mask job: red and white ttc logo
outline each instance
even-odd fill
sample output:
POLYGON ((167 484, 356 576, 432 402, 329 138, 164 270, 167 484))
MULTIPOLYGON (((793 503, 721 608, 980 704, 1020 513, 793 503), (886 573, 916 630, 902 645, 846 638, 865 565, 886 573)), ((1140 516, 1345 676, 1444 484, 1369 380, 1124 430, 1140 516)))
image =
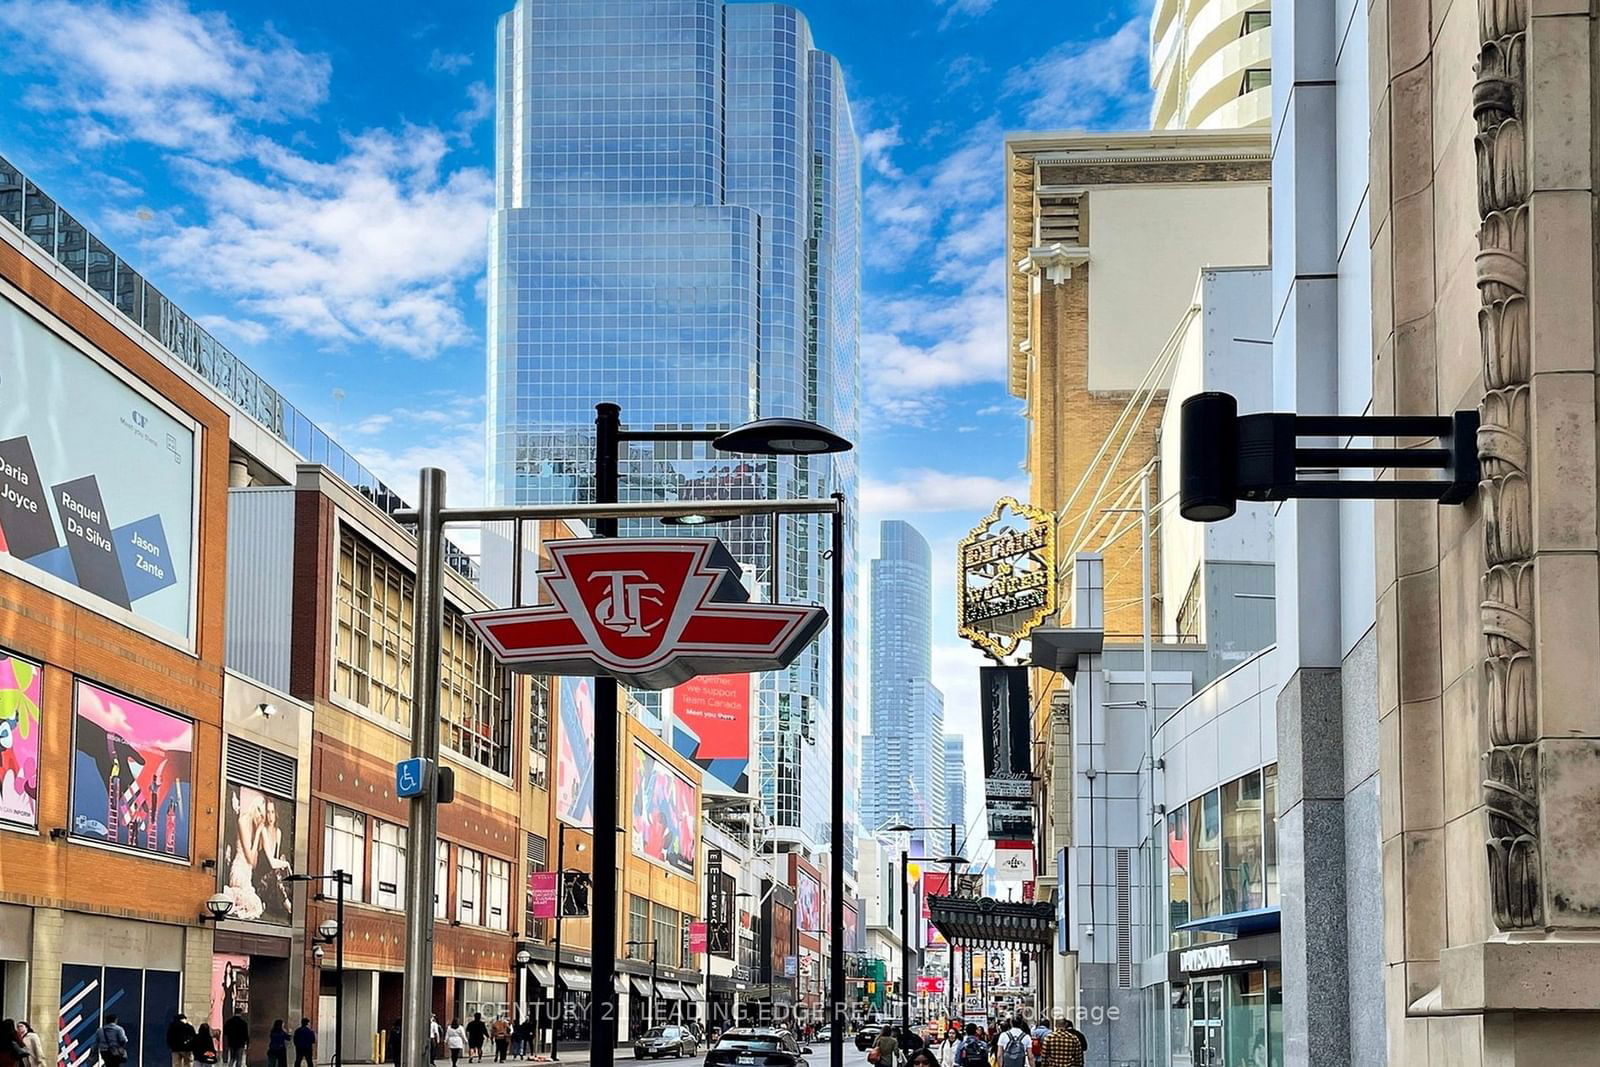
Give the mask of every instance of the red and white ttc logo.
POLYGON ((720 544, 713 538, 655 540, 613 539, 558 541, 549 545, 553 568, 539 575, 552 603, 469 615, 469 621, 508 666, 521 672, 557 675, 609 675, 643 689, 669 688, 698 675, 776 670, 788 665, 822 628, 828 616, 823 608, 803 605, 755 604, 717 598, 717 591, 730 581, 728 571, 712 563, 720 544))

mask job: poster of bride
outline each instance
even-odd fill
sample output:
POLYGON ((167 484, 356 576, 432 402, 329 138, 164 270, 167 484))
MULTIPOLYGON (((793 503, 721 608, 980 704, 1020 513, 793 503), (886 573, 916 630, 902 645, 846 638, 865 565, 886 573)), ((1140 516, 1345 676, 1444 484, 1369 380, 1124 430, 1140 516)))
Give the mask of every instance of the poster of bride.
POLYGON ((295 834, 295 802, 234 782, 227 782, 223 846, 219 867, 221 891, 233 901, 232 918, 273 922, 286 925, 292 922, 292 893, 284 877, 291 873, 295 834))

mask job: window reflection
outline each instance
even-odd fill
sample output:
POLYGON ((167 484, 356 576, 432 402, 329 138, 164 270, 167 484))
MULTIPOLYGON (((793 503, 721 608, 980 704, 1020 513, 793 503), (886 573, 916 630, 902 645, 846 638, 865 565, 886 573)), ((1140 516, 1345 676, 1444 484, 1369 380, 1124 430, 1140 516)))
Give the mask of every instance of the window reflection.
POLYGON ((1228 914, 1264 907, 1261 776, 1258 771, 1222 786, 1223 852, 1223 911, 1228 914))

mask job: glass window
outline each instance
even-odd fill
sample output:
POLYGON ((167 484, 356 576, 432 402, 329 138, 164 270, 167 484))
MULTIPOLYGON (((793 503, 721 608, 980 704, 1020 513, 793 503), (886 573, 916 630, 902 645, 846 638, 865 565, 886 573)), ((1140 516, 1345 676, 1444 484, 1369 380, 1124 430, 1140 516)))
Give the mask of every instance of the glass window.
POLYGON ((1231 913, 1257 909, 1264 906, 1264 860, 1262 844, 1262 797, 1260 772, 1252 772, 1222 787, 1223 848, 1223 913, 1231 913))
POLYGON ((456 919, 463 924, 484 925, 481 912, 482 872, 482 855, 474 850, 457 847, 456 919))
POLYGON ((1271 22, 1271 10, 1247 11, 1243 18, 1242 35, 1252 33, 1270 26, 1271 22))
POLYGON ((1263 837, 1265 896, 1265 904, 1269 907, 1280 905, 1276 840, 1276 812, 1278 767, 1274 764, 1263 769, 1263 837))
POLYGON ((1271 72, 1269 68, 1245 70, 1242 92, 1247 93, 1270 86, 1271 82, 1271 72))
POLYGON ((1225 1034, 1226 1067, 1265 1067, 1268 1063, 1268 1031, 1265 971, 1257 969, 1228 974, 1221 980, 1226 987, 1225 1034))
POLYGON ((404 908, 403 896, 406 873, 406 827, 375 820, 373 836, 373 878, 371 903, 396 910, 404 908))
POLYGON ((648 959, 650 934, 650 902, 643 898, 630 895, 629 903, 628 941, 632 943, 627 946, 626 957, 636 959, 648 959))
POLYGON ((449 843, 439 839, 436 843, 436 865, 434 898, 435 904, 434 913, 436 919, 448 919, 449 914, 448 903, 449 867, 449 843))
POLYGON ((1188 933, 1177 929, 1190 920, 1190 846, 1187 809, 1181 807, 1167 814, 1167 864, 1169 927, 1171 931, 1171 949, 1187 947, 1188 933))
POLYGON ((511 871, 510 862, 492 857, 485 857, 485 881, 484 907, 486 914, 484 924, 492 930, 509 930, 509 910, 511 871))
POLYGON ((1221 914, 1222 899, 1220 861, 1221 833, 1218 791, 1213 790, 1190 802, 1189 818, 1191 834, 1191 852, 1190 887, 1191 919, 1207 918, 1221 914))
POLYGON ((1284 1046, 1283 1031, 1283 997, 1282 974, 1281 969, 1269 968, 1266 973, 1266 988, 1269 1067, 1282 1067, 1284 1061, 1283 1050, 1284 1046))
POLYGON ((658 962, 662 965, 673 967, 683 966, 680 961, 681 949, 681 935, 679 925, 679 913, 656 902, 653 906, 653 923, 651 936, 656 941, 658 962))
POLYGON ((323 853, 324 869, 329 873, 342 870, 350 875, 349 897, 356 900, 364 900, 365 817, 360 813, 331 804, 325 804, 325 832, 323 853))
POLYGON ((549 786, 550 715, 550 689, 548 677, 542 676, 528 676, 526 680, 528 687, 529 715, 529 783, 536 788, 548 790, 549 786))

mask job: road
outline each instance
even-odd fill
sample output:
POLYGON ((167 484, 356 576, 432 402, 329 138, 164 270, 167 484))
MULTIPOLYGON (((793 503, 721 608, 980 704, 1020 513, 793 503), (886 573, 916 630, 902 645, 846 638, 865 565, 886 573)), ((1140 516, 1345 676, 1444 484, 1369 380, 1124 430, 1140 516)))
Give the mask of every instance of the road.
MULTIPOLYGON (((559 1064, 587 1065, 589 1061, 589 1051, 587 1045, 575 1047, 569 1052, 564 1045, 560 1052, 559 1064)), ((703 1053, 693 1057, 667 1057, 647 1062, 675 1067, 698 1067, 705 1062, 703 1053)), ((855 1049, 853 1036, 846 1039, 845 1050, 845 1067, 867 1067, 866 1053, 855 1049)), ((828 1067, 828 1047, 826 1043, 812 1043, 813 1053, 805 1058, 810 1067, 828 1067)), ((614 1056, 617 1061, 634 1062, 632 1047, 618 1047, 614 1056)), ((546 1057, 543 1061, 527 1060, 510 1060, 515 1064, 551 1063, 546 1057)), ((486 1057, 484 1062, 489 1063, 493 1057, 486 1057)))

